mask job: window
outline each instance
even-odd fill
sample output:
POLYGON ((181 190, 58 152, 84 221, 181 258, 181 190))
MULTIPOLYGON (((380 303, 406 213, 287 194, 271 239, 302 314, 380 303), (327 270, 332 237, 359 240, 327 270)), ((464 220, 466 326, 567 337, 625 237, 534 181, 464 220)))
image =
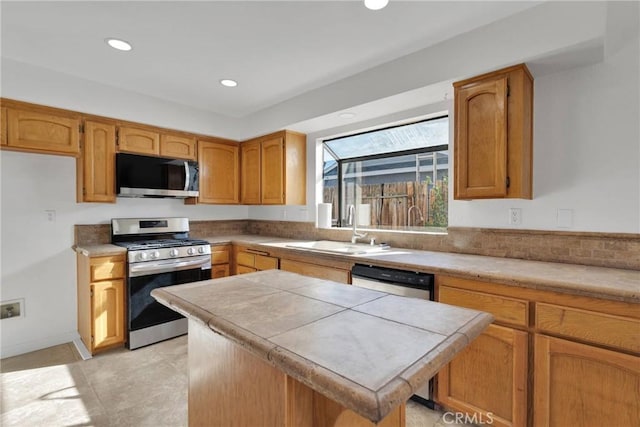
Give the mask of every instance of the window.
POLYGON ((449 129, 448 116, 323 141, 323 202, 332 204, 332 215, 333 225, 346 227, 352 225, 355 219, 359 228, 390 229, 420 231, 442 231, 448 224, 448 185, 449 157, 448 153, 449 129), (355 206, 356 214, 351 216, 351 205, 355 206))

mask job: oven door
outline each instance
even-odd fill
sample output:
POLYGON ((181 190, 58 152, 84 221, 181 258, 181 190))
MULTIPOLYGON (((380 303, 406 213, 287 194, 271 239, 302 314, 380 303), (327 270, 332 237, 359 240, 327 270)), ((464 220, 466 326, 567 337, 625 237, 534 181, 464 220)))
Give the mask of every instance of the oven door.
MULTIPOLYGON (((183 316, 159 303, 150 295, 152 290, 157 288, 210 279, 211 275, 211 257, 207 255, 186 258, 129 264, 129 271, 127 284, 128 302, 128 327, 129 333, 158 325, 182 318, 183 316)), ((129 339, 129 348, 133 348, 131 341, 129 339)))

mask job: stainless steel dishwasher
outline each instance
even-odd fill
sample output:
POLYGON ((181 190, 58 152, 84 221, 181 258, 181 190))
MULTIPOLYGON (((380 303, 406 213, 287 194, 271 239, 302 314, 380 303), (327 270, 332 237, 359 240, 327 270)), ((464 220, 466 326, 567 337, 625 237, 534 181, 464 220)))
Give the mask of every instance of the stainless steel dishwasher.
MULTIPOLYGON (((352 285, 402 296, 429 300, 433 301, 434 274, 403 270, 360 264, 355 264, 352 268, 351 272, 352 278, 352 285)), ((432 408, 435 406, 431 398, 433 387, 433 380, 430 380, 428 384, 417 391, 417 392, 411 399, 432 408)))

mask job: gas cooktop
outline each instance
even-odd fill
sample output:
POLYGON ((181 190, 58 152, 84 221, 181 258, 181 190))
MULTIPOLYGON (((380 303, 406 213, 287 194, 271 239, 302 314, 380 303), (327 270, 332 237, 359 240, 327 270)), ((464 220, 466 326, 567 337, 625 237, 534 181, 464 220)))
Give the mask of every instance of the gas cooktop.
POLYGON ((210 243, 204 240, 192 239, 156 239, 152 240, 146 240, 123 242, 114 242, 115 245, 125 247, 129 250, 140 250, 164 248, 187 246, 207 245, 210 243))

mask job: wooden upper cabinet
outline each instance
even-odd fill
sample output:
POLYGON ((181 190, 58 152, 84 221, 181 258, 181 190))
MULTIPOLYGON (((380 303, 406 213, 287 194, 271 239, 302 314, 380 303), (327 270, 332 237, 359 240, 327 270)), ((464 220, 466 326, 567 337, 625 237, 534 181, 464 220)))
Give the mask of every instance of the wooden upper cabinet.
POLYGON ((189 160, 196 160, 197 157, 196 142, 195 138, 173 134, 162 134, 160 138, 160 156, 165 157, 177 158, 189 160))
POLYGON ((198 141, 198 156, 200 172, 198 203, 224 204, 235 204, 239 203, 239 146, 235 145, 203 140, 198 141))
POLYGON ((522 64, 454 83, 455 94, 454 199, 505 198, 532 199, 532 157, 533 79, 525 65, 522 64))
POLYGON ((79 152, 80 130, 80 121, 79 116, 65 115, 55 115, 53 108, 51 113, 45 112, 7 108, 6 113, 6 124, 7 138, 3 148, 25 151, 77 156, 79 152))
POLYGON ((241 204, 275 204, 301 205, 306 203, 306 135, 288 131, 281 131, 241 143, 241 204))
POLYGON ((262 191, 261 204, 284 204, 285 194, 285 186, 284 147, 284 137, 277 137, 266 140, 261 143, 261 187, 262 191))
POLYGON ((0 109, 1 111, 1 117, 0 138, 0 144, 3 146, 7 144, 7 110, 4 106, 0 109))
POLYGON ((241 146, 241 204, 261 204, 261 142, 256 140, 242 143, 241 146))
POLYGON ((126 152, 145 155, 160 155, 160 136, 159 132, 148 130, 122 126, 118 130, 118 147, 120 152, 126 152))
POLYGON ((84 142, 81 156, 78 160, 78 183, 79 187, 78 202, 101 202, 116 203, 115 184, 115 151, 116 146, 115 125, 93 121, 86 121, 84 128, 84 142))

